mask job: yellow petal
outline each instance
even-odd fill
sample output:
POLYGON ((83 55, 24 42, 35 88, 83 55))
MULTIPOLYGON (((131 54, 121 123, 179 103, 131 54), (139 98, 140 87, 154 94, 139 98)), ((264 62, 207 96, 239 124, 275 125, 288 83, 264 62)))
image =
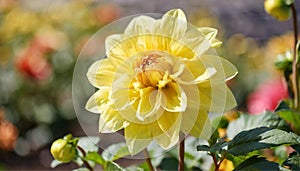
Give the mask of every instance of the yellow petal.
POLYGON ((198 28, 198 29, 209 41, 211 45, 211 47, 217 47, 221 46, 222 42, 217 39, 216 40, 216 36, 218 32, 218 30, 213 28, 207 27, 200 27, 202 28, 198 28))
POLYGON ((236 101, 231 91, 224 82, 223 84, 213 85, 211 86, 213 87, 203 87, 199 86, 200 102, 200 106, 205 109, 206 109, 211 112, 224 112, 232 109, 237 106, 236 101))
POLYGON ((153 18, 148 16, 141 16, 137 17, 132 20, 131 21, 126 28, 124 32, 126 34, 129 36, 136 35, 142 35, 146 33, 153 33, 153 24, 154 26, 157 21, 153 18))
POLYGON ((146 118, 153 115, 158 112, 160 105, 159 100, 160 102, 161 96, 153 87, 148 87, 140 90, 140 98, 138 101, 138 105, 136 113, 136 117, 141 121, 144 121, 145 119, 146 118))
MULTIPOLYGON (((203 111, 199 111, 198 116, 195 122, 193 127, 190 132, 190 136, 191 135, 195 137, 200 137, 205 139, 209 139, 211 135, 212 131, 212 126, 211 128, 210 120, 209 120, 207 112, 203 111)), ((187 121, 189 120, 184 120, 187 121)), ((189 123, 184 123, 187 124, 189 123)))
POLYGON ((163 107, 166 111, 173 112, 182 112, 186 110, 187 104, 187 97, 185 93, 181 87, 176 83, 174 82, 170 82, 172 83, 168 83, 166 87, 162 88, 161 91, 163 93, 162 102, 161 102, 163 107))
POLYGON ((165 149, 167 149, 173 146, 178 142, 179 138, 180 127, 182 118, 182 115, 179 113, 173 113, 165 111, 163 115, 157 121, 160 128, 163 132, 164 133, 154 138, 158 144, 162 146, 165 149))
POLYGON ((181 85, 185 92, 188 98, 188 105, 185 112, 182 112, 182 118, 181 131, 187 134, 190 132, 194 125, 198 116, 199 111, 200 107, 200 99, 199 94, 198 85, 181 85))
POLYGON ((173 39, 177 39, 178 41, 178 38, 183 37, 187 29, 187 22, 186 17, 183 11, 179 9, 174 9, 169 11, 162 17, 161 22, 160 34, 161 34, 172 37, 173 39))
POLYGON ((104 133, 110 133, 115 132, 126 127, 129 123, 119 114, 117 110, 113 109, 113 106, 107 106, 106 110, 100 115, 99 122, 99 132, 104 133))
POLYGON ((172 41, 170 48, 175 56, 179 56, 184 58, 191 59, 196 56, 200 56, 206 52, 211 46, 210 42, 209 41, 200 31, 195 28, 192 27, 191 29, 190 27, 183 37, 182 37, 176 40, 178 41, 172 41))
POLYGON ((236 76, 238 72, 235 66, 227 60, 221 57, 214 55, 209 55, 207 54, 202 56, 201 55, 200 59, 205 66, 210 66, 214 67, 217 71, 216 75, 215 76, 217 80, 214 81, 216 82, 218 80, 223 82, 225 80, 229 80, 236 76))
POLYGON ((100 88, 104 86, 111 86, 115 75, 115 71, 116 71, 114 67, 108 60, 109 59, 101 59, 103 60, 96 61, 96 62, 92 64, 87 73, 87 77, 90 83, 95 87, 100 88))
POLYGON ((156 122, 155 123, 149 124, 138 124, 130 123, 125 129, 124 134, 126 142, 126 143, 131 154, 134 155, 138 153, 148 146, 149 144, 152 140, 154 136, 160 135, 162 133, 158 126, 156 122))
POLYGON ((108 103, 109 94, 111 90, 111 88, 109 87, 101 87, 101 89, 96 92, 96 93, 91 96, 86 104, 86 109, 91 112, 96 113, 102 113, 104 105, 107 103, 108 103))
POLYGON ((121 40, 122 42, 121 37, 123 35, 119 34, 115 34, 108 36, 105 40, 105 46, 106 52, 108 52, 112 51, 115 47, 120 46, 121 40))

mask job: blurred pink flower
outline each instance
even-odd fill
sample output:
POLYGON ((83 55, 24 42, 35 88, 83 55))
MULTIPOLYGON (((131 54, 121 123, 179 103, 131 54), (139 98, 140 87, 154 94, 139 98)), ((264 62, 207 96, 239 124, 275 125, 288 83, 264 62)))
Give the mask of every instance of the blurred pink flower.
POLYGON ((248 99, 248 112, 251 114, 259 114, 263 112, 265 110, 269 110, 273 111, 276 107, 280 101, 288 97, 288 92, 286 83, 280 80, 273 80, 265 82, 261 85, 251 94, 250 95, 248 99))

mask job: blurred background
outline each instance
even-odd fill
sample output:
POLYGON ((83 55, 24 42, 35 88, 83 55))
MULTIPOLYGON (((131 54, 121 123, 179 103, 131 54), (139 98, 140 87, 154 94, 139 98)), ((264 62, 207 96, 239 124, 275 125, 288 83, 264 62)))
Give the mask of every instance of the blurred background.
MULTIPOLYGON (((279 22, 265 13, 263 6, 263 0, 228 0, 224 1, 216 0, 166 0, 162 1, 156 0, 112 0, 108 1, 92 0, 43 0, 39 1, 25 0, 0 0, 0 170, 49 170, 52 159, 49 150, 52 141, 70 132, 75 136, 85 136, 79 124, 74 111, 72 99, 72 80, 74 67, 81 50, 90 37, 105 25, 125 16, 142 13, 163 13, 174 8, 182 8, 187 14, 189 22, 198 27, 207 26, 219 29, 218 39, 223 41, 222 47, 218 49, 219 55, 228 59, 238 68, 239 74, 236 78, 228 83, 232 89, 239 105, 238 109, 254 115, 266 109, 273 110, 276 106, 278 101, 288 96, 286 85, 282 81, 283 77, 274 67, 275 60, 283 54, 287 54, 292 45, 292 26, 291 21, 279 22)), ((55 168, 60 170, 73 168, 72 164, 55 168)))

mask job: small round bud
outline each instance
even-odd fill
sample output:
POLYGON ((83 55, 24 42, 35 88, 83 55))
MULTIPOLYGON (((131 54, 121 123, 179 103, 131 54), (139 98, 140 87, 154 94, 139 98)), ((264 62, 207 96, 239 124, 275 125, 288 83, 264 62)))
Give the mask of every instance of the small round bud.
POLYGON ((51 153, 55 159, 59 161, 64 163, 72 161, 75 158, 76 154, 76 148, 72 143, 68 143, 68 140, 64 139, 59 139, 55 141, 54 141, 51 147, 51 153))
POLYGON ((290 6, 286 4, 284 0, 265 0, 264 4, 265 10, 268 13, 273 17, 280 21, 283 21, 289 19, 291 11, 291 10, 290 6))

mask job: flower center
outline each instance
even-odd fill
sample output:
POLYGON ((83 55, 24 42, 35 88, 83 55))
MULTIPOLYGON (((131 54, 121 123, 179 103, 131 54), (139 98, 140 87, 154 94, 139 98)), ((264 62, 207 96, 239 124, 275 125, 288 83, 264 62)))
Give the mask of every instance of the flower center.
POLYGON ((135 70, 137 74, 132 83, 133 87, 137 90, 147 87, 152 87, 156 89, 161 89, 167 86, 167 84, 173 81, 171 77, 170 78, 170 73, 172 69, 172 60, 170 56, 165 53, 161 52, 148 52, 147 54, 143 54, 143 55, 136 64, 136 66, 135 70))

